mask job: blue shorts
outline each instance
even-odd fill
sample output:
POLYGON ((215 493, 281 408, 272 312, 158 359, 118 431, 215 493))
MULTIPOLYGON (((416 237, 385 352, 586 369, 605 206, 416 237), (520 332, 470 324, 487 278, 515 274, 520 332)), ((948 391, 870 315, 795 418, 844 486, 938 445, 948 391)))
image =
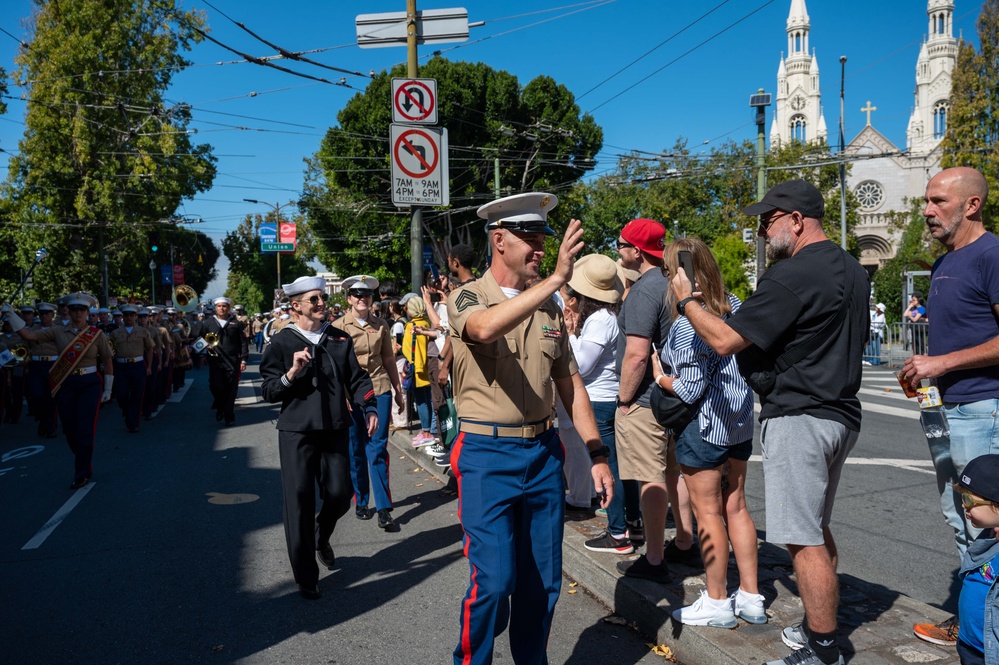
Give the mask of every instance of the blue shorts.
POLYGON ((700 435, 697 419, 695 419, 676 440, 675 452, 678 463, 682 466, 699 469, 713 469, 722 465, 730 458, 742 461, 748 461, 752 453, 752 439, 729 446, 717 445, 703 440, 700 435))

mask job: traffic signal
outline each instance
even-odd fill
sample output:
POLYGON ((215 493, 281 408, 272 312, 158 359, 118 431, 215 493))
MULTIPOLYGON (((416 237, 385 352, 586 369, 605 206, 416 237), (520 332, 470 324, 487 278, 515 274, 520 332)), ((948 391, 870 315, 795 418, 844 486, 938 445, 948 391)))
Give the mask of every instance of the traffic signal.
POLYGON ((158 231, 154 231, 149 234, 150 249, 154 254, 158 251, 158 247, 160 242, 160 234, 158 231))

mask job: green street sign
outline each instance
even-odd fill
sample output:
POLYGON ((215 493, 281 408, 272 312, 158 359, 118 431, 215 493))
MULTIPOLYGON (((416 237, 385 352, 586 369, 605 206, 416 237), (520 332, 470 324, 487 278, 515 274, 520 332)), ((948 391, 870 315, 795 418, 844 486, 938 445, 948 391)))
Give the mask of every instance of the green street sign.
POLYGON ((267 253, 288 252, 292 252, 296 249, 294 243, 261 243, 261 252, 267 253))

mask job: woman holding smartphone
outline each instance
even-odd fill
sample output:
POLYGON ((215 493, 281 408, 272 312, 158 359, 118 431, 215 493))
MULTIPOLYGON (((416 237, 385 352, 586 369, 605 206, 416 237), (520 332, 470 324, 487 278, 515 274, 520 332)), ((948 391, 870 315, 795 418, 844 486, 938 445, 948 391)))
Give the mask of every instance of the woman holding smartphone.
MULTIPOLYGON (((766 623, 762 597, 758 591, 757 570, 758 560, 756 528, 745 502, 745 482, 748 460, 752 452, 753 422, 753 398, 749 387, 739 373, 734 356, 721 357, 698 337, 686 318, 678 313, 672 292, 667 290, 667 309, 674 318, 662 356, 663 365, 655 353, 652 359, 656 384, 690 404, 699 404, 698 415, 682 432, 676 432, 676 456, 684 476, 697 522, 700 547, 706 573, 707 588, 693 604, 675 611, 673 617, 684 624, 732 628, 737 626, 737 616, 751 623, 766 623), (740 579, 739 590, 730 596, 726 588, 729 542, 735 555, 740 579)), ((701 302, 686 305, 700 305, 717 316, 726 317, 740 307, 742 301, 725 291, 720 271, 708 247, 697 238, 682 238, 673 242, 664 252, 664 270, 671 278, 681 266, 692 268, 701 302)))

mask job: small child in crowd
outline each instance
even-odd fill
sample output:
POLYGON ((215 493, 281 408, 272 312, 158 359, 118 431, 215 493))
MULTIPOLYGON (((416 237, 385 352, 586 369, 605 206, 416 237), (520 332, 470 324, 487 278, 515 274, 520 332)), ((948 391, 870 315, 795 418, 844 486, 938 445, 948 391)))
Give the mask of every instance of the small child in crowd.
POLYGON ((977 457, 967 464, 954 488, 961 496, 963 507, 972 525, 984 530, 969 547, 964 557, 961 570, 962 586, 959 602, 960 627, 957 647, 962 665, 999 665, 999 553, 999 453, 977 457))

